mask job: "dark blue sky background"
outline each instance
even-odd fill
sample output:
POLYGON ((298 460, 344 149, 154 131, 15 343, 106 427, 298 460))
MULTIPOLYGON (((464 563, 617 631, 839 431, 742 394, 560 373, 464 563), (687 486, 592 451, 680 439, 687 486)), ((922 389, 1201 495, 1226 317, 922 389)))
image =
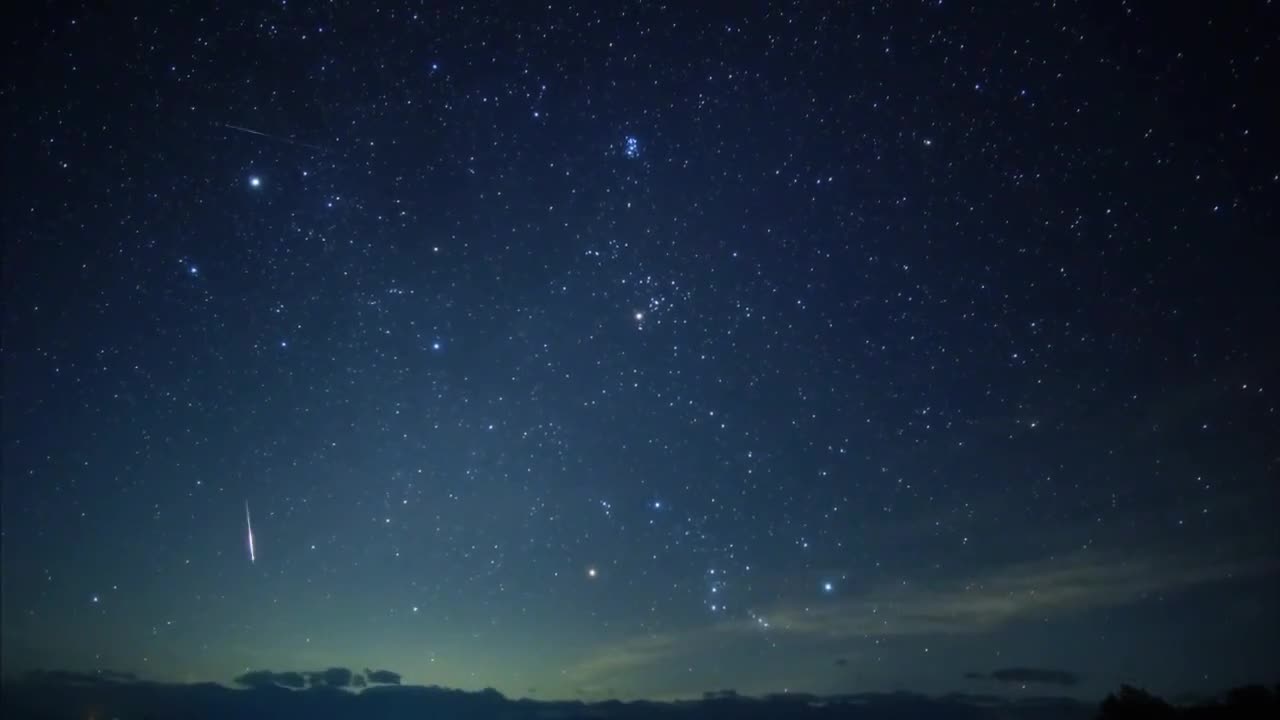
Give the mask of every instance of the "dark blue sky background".
POLYGON ((323 4, 279 2, 127 8, 89 2, 9 10, 4 162, 3 641, 4 668, 116 669, 159 679, 228 681, 245 671, 388 666, 409 681, 553 698, 678 697, 712 690, 1051 692, 1094 697, 1126 680, 1172 694, 1267 679, 1277 666, 1278 504, 1277 208, 1280 203, 1276 77, 1280 11, 1269 1, 1181 8, 1159 3, 763 3, 323 4), (1065 671, 1079 682, 1053 686, 963 677, 1009 667, 1065 671))

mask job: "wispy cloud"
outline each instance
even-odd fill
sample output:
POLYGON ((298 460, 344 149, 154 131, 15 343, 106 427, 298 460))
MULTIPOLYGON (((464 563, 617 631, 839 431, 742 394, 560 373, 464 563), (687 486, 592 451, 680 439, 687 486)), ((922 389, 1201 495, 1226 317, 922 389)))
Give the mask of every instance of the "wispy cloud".
POLYGON ((1069 556, 998 568, 970 579, 943 584, 906 583, 875 588, 842 601, 817 603, 784 602, 758 612, 755 619, 734 620, 673 632, 640 636, 602 647, 568 672, 581 683, 620 677, 634 670, 690 656, 741 637, 757 637, 764 634, 835 645, 851 639, 915 635, 984 633, 1021 618, 1054 616, 1134 603, 1149 595, 1169 593, 1209 583, 1254 577, 1278 570, 1280 563, 1267 557, 1223 562, 1204 555, 1137 553, 1124 555, 1088 551, 1069 556))
POLYGON ((1022 617, 1058 614, 1129 604, 1151 594, 1172 592, 1206 583, 1254 576, 1277 569, 1277 563, 1270 560, 1248 560, 1226 563, 1172 556, 1162 559, 1152 556, 1134 557, 1084 551, 1074 556, 1006 567, 961 585, 904 585, 880 588, 848 601, 814 607, 783 606, 770 613, 771 625, 783 631, 838 639, 864 637, 985 632, 1022 617))
POLYGON ((673 655, 687 651, 687 638, 684 634, 664 633, 649 635, 637 636, 603 648, 574 667, 571 672, 572 677, 587 680, 602 677, 625 675, 629 671, 658 662, 673 655))
POLYGON ((1071 686, 1077 685, 1082 678, 1079 674, 1071 671, 1041 668, 1016 667, 998 669, 987 674, 970 672, 963 675, 967 679, 989 679, 1004 683, 1023 684, 1037 683, 1054 685, 1071 686))

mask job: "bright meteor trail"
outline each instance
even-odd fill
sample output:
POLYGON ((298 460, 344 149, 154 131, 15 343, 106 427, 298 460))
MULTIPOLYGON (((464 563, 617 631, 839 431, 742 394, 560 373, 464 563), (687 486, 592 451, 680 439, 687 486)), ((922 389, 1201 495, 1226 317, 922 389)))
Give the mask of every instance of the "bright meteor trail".
POLYGON ((251 564, 256 562, 254 543, 254 538, 252 529, 250 512, 248 503, 246 499, 245 504, 248 547, 251 564))

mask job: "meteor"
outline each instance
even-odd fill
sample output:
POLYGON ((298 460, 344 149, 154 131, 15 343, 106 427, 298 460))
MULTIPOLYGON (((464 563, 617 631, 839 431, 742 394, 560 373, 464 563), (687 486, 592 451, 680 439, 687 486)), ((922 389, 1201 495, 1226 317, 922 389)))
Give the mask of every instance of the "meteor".
POLYGON ((242 126, 226 123, 221 123, 222 127, 228 129, 260 137, 274 141, 307 148, 320 152, 328 152, 327 148, 304 142, 291 138, 264 132, 242 126))
POLYGON ((256 564, 253 530, 252 531, 251 519, 248 501, 246 499, 245 503, 246 517, 247 535, 249 556, 252 564, 256 564))

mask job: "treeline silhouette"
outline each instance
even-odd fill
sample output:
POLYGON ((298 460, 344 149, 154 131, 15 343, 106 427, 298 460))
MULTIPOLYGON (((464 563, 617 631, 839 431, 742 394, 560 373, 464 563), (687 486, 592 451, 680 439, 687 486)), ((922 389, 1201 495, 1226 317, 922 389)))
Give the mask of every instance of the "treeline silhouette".
POLYGON ((1146 720, 1227 720, 1263 718, 1280 719, 1280 683, 1272 689, 1262 685, 1250 685, 1235 688, 1218 697, 1187 704, 1172 704, 1141 689, 1125 685, 1117 692, 1108 695, 1100 704, 1097 720, 1127 720, 1139 718, 1146 720))
MULTIPOLYGON (((730 689, 706 693, 701 700, 673 702, 605 702, 512 700, 493 690, 468 692, 431 686, 371 685, 363 688, 334 686, 346 678, 330 672, 327 682, 299 689, 264 682, 239 690, 212 683, 182 684, 146 682, 122 673, 85 674, 52 671, 5 679, 0 691, 0 716, 8 720, 117 719, 124 720, 197 720, 208 718, 343 720, 350 718, 386 718, 390 720, 435 720, 441 718, 524 720, 643 720, 908 720, 1195 720, 1280 718, 1280 687, 1247 686, 1192 703, 1171 704, 1140 689, 1125 686, 1098 705, 1064 697, 1008 697, 959 693, 933 697, 912 692, 868 693, 825 696, 791 693, 748 698, 730 689)), ((399 679, 391 673, 381 679, 399 679)))

